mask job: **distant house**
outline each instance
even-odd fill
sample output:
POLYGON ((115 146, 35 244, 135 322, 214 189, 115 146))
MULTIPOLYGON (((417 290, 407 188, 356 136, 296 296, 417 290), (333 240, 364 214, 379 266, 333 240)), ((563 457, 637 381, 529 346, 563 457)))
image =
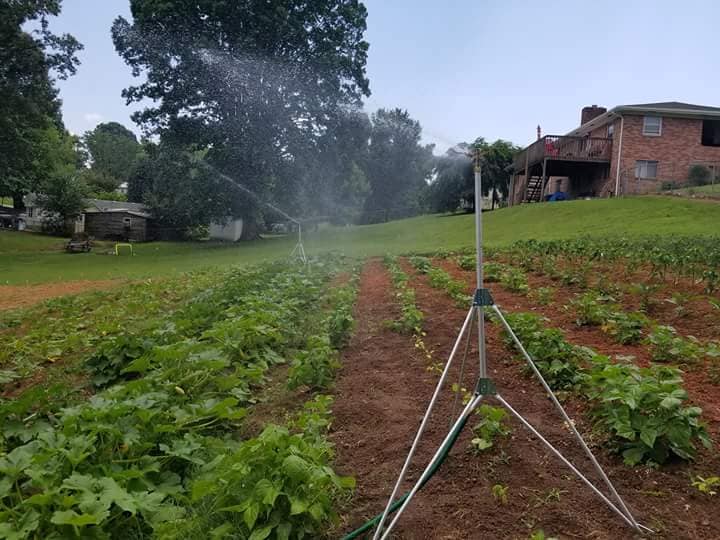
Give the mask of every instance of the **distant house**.
POLYGON ((515 155, 512 171, 509 204, 543 200, 556 191, 562 191, 573 197, 601 197, 646 193, 659 190, 662 186, 686 183, 692 167, 700 165, 715 177, 720 176, 720 108, 676 102, 654 103, 618 106, 610 110, 595 105, 581 109, 581 126, 564 135, 548 135, 541 137, 538 127, 538 140, 515 155))
POLYGON ((154 234, 151 214, 143 204, 126 202, 89 199, 87 208, 83 216, 84 220, 84 232, 97 239, 143 242, 154 238, 154 234))

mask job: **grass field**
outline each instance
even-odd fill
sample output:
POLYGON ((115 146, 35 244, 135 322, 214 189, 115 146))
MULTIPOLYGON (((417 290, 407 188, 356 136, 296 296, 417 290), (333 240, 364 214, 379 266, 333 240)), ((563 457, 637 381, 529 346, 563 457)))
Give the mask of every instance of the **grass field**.
MULTIPOLYGON (((62 240, 38 235, 0 231, 0 284, 8 285, 84 279, 138 278, 167 275, 208 266, 238 263, 253 263, 286 255, 294 245, 295 237, 275 238, 236 245, 209 243, 151 243, 136 245, 136 257, 107 255, 109 246, 100 247, 90 254, 67 254, 62 251, 62 240)), ((710 202, 660 197, 576 201, 554 204, 526 205, 485 213, 485 242, 492 246, 506 245, 521 239, 560 239, 585 235, 604 236, 608 235, 639 236, 651 234, 712 234, 720 221, 720 206, 710 202)), ((335 249, 354 256, 364 256, 415 251, 433 251, 441 248, 454 249, 473 245, 473 215, 431 215, 375 225, 325 229, 305 235, 307 252, 311 254, 335 249)))

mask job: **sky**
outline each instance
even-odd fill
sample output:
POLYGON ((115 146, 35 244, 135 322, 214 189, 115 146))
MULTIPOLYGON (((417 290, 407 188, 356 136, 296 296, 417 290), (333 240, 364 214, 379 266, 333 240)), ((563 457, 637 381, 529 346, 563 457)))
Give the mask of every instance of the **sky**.
MULTIPOLYGON (((367 68, 372 94, 366 101, 366 109, 403 107, 422 124, 425 142, 436 144, 436 154, 455 144, 482 136, 491 141, 501 138, 523 146, 535 140, 538 124, 545 134, 563 134, 578 126, 581 107, 594 104, 610 108, 622 104, 677 101, 720 107, 720 75, 717 36, 720 3, 714 0, 656 1, 516 0, 364 0, 368 11, 366 39, 370 45, 367 68)), ((117 15, 129 18, 129 0, 64 0, 62 14, 50 23, 55 33, 70 32, 84 44, 77 76, 59 82, 65 123, 70 131, 79 135, 100 122, 117 121, 140 133, 129 117, 138 105, 126 106, 121 89, 138 82, 113 48, 109 29, 117 15)))

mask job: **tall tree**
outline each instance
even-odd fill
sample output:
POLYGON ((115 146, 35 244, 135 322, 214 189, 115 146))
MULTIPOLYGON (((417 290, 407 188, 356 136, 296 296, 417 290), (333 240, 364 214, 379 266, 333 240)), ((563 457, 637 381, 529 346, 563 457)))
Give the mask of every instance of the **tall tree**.
POLYGON ((116 122, 109 122, 100 124, 83 136, 83 142, 89 156, 91 166, 87 173, 88 183, 104 191, 112 191, 116 189, 123 183, 128 181, 142 154, 142 147, 133 132, 116 122))
POLYGON ((397 108, 390 110, 380 109, 372 115, 372 126, 367 167, 370 192, 365 205, 364 220, 370 222, 382 221, 392 217, 415 214, 420 210, 420 195, 425 187, 432 169, 432 145, 421 145, 422 128, 419 122, 411 118, 407 111, 397 108))
POLYGON ((64 132, 61 119, 54 78, 64 79, 73 74, 79 62, 76 53, 83 47, 69 34, 55 35, 49 29, 48 17, 60 14, 61 0, 14 0, 0 2, 0 149, 0 196, 12 196, 16 207, 22 207, 23 196, 32 189, 37 188, 46 159, 39 152, 43 141, 47 142, 47 131, 54 128, 64 132), (30 22, 37 22, 39 27, 32 31, 25 31, 25 25, 30 22))
MULTIPOLYGON (((368 45, 363 39, 366 23, 366 9, 359 0, 315 0, 311 2, 251 0, 236 2, 221 0, 131 0, 132 24, 121 17, 115 21, 112 31, 115 47, 136 75, 145 74, 147 81, 122 92, 128 102, 150 99, 156 103, 133 116, 147 133, 161 136, 164 141, 177 146, 208 149, 207 162, 265 198, 273 198, 299 190, 295 184, 301 175, 291 173, 293 166, 344 110, 359 103, 361 96, 370 95, 365 70, 368 45)), ((260 216, 258 205, 250 198, 239 194, 234 200, 231 213, 246 220, 245 237, 255 236, 260 216)))
POLYGON ((471 200, 471 208, 474 203, 474 169, 470 155, 477 149, 481 150, 482 160, 482 196, 492 198, 491 208, 495 207, 500 200, 508 196, 509 191, 510 173, 506 170, 512 162, 513 156, 520 148, 507 141, 497 140, 491 144, 482 137, 478 137, 472 144, 460 143, 435 160, 434 178, 429 188, 429 198, 432 209, 439 212, 454 211, 460 206, 461 199, 471 200))

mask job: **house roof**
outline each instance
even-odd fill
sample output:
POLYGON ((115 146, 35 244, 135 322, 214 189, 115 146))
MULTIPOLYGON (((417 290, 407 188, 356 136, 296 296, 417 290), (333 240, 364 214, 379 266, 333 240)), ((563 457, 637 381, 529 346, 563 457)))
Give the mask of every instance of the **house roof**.
POLYGON ((672 101, 673 102, 664 102, 641 104, 627 105, 619 106, 622 108, 658 109, 677 111, 704 111, 714 113, 720 113, 720 108, 672 101))
POLYGON ((92 213, 103 212, 126 212, 143 217, 150 217, 150 214, 146 206, 140 203, 136 203, 120 201, 115 201, 96 199, 87 199, 87 205, 86 212, 92 213))
POLYGON ((599 127, 624 114, 653 114, 686 118, 720 118, 720 108, 672 101, 673 102, 662 102, 641 104, 619 105, 596 117, 568 133, 567 136, 572 136, 583 135, 599 127))

